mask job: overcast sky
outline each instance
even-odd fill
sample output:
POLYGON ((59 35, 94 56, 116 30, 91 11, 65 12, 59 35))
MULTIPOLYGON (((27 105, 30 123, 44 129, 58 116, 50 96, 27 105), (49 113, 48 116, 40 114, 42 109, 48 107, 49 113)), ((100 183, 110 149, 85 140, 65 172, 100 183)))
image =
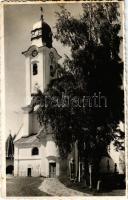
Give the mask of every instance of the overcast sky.
MULTIPOLYGON (((8 135, 10 129, 13 135, 18 131, 22 123, 23 117, 21 107, 25 106, 25 57, 21 53, 30 47, 31 43, 31 35, 30 33, 32 29, 33 24, 40 19, 40 10, 41 4, 32 4, 27 5, 19 4, 17 5, 6 5, 4 14, 5 18, 4 17, 5 22, 4 24, 5 32, 4 30, 5 36, 5 65, 6 89, 5 87, 6 95, 6 135, 8 135)), ((56 22, 56 17, 55 12, 59 10, 58 4, 43 4, 44 14, 44 19, 51 27, 54 33, 55 30, 53 28, 56 22)), ((66 4, 66 8, 76 17, 79 17, 81 13, 81 5, 79 2, 76 4, 66 4)), ((57 50, 59 54, 63 57, 65 53, 69 54, 69 49, 64 47, 58 42, 54 40, 53 45, 57 50)))
MULTIPOLYGON (((41 4, 35 5, 23 5, 5 5, 5 21, 4 25, 5 29, 5 65, 6 89, 5 87, 6 95, 6 134, 8 135, 11 129, 12 134, 16 133, 20 127, 23 119, 21 107, 25 106, 25 57, 20 53, 30 47, 31 43, 30 39, 32 38, 30 33, 32 29, 33 24, 40 19, 40 8, 41 4)), ((43 5, 44 13, 44 19, 51 27, 55 31, 53 28, 56 22, 56 18, 55 11, 58 11, 59 9, 58 5, 53 4, 43 5)), ((81 10, 81 4, 69 4, 65 6, 71 11, 74 16, 79 17, 81 10)), ((67 48, 62 48, 61 44, 55 41, 54 40, 53 45, 57 50, 62 57, 66 52, 68 55, 69 51, 67 48)))

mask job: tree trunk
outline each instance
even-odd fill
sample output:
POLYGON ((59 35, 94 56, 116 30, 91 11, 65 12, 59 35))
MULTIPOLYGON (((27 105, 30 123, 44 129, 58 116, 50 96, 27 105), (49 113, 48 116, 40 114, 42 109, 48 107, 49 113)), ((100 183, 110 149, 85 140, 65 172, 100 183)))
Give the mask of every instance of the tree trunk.
POLYGON ((76 141, 75 144, 75 177, 78 181, 78 174, 79 166, 79 162, 78 149, 78 141, 76 141))

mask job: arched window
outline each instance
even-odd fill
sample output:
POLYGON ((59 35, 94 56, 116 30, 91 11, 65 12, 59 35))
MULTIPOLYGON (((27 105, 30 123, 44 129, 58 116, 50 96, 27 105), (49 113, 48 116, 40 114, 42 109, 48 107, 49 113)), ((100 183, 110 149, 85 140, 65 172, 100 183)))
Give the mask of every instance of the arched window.
POLYGON ((39 149, 36 147, 35 146, 32 150, 32 155, 38 155, 39 153, 39 149))
POLYGON ((38 66, 35 62, 33 65, 33 75, 37 75, 38 73, 38 66))

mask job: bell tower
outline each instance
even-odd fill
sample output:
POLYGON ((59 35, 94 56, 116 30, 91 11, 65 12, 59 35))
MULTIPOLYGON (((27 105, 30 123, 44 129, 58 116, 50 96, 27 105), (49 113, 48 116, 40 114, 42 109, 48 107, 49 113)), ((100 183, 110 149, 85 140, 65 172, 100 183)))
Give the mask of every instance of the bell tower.
POLYGON ((52 46, 52 31, 50 26, 44 21, 43 14, 43 10, 41 7, 41 17, 39 21, 33 25, 33 27, 31 33, 31 46, 25 51, 21 53, 25 56, 26 70, 26 105, 27 106, 23 107, 24 113, 24 128, 23 133, 25 136, 29 135, 33 133, 37 133, 38 131, 36 127, 34 119, 34 113, 35 112, 31 113, 30 105, 32 97, 33 96, 37 94, 38 90, 44 91, 47 87, 50 81, 50 80, 55 78, 57 74, 57 69, 56 71, 58 61, 61 57, 58 53, 56 49, 52 46))
POLYGON ((52 31, 49 25, 44 21, 43 14, 43 10, 41 7, 41 17, 39 21, 33 25, 33 28, 31 32, 31 45, 27 50, 22 53, 25 57, 26 61, 26 105, 30 104, 31 98, 31 96, 37 93, 38 89, 42 91, 43 93, 46 88, 50 80, 56 77, 56 69, 58 61, 61 57, 57 52, 57 51, 52 45, 52 31))

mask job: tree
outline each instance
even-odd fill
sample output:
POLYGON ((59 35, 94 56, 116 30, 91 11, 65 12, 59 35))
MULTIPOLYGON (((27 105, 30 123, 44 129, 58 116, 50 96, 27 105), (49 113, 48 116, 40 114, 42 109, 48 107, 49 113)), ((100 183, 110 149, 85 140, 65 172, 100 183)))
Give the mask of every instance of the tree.
MULTIPOLYGON (((59 148, 61 156, 66 157, 71 152, 74 142, 78 142, 79 159, 83 159, 85 162, 85 167, 87 170, 88 163, 95 165, 95 169, 94 174, 98 169, 99 161, 102 155, 107 153, 107 147, 112 140, 116 140, 117 135, 115 133, 119 122, 124 120, 124 113, 122 81, 123 73, 123 63, 119 56, 120 44, 122 39, 119 33, 121 26, 119 20, 119 3, 84 3, 82 6, 83 12, 79 19, 74 18, 69 11, 65 9, 65 7, 61 6, 61 11, 57 13, 56 33, 55 38, 61 42, 64 45, 71 47, 71 59, 67 55, 62 66, 58 65, 58 77, 51 81, 45 93, 40 95, 39 102, 35 96, 35 103, 40 105, 37 112, 40 123, 46 126, 51 125, 56 143, 59 148), (103 95, 99 106, 98 95, 103 95)), ((124 137, 124 133, 120 132, 122 137, 124 137)))

